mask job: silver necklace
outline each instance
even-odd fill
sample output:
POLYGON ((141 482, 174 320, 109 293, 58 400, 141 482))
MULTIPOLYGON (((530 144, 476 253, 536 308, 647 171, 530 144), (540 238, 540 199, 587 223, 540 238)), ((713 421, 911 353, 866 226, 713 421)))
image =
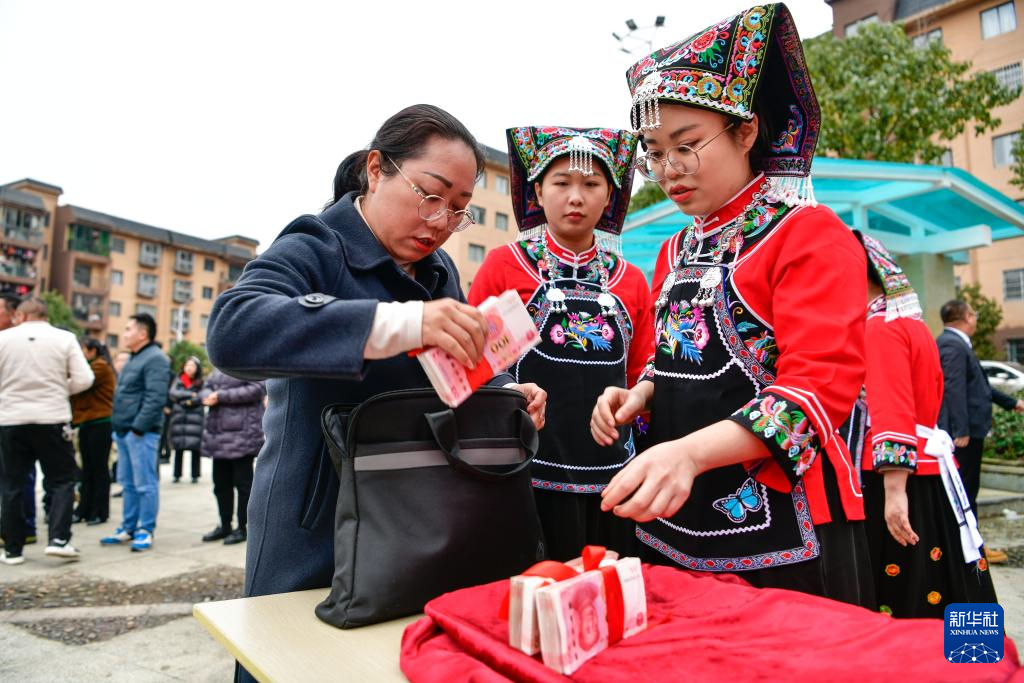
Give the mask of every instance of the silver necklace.
MULTIPOLYGON (((548 246, 546 227, 541 233, 540 241, 543 252, 537 263, 543 263, 547 281, 544 295, 551 307, 552 312, 561 313, 567 310, 565 302, 567 296, 556 284, 558 273, 557 258, 548 246)), ((598 242, 596 256, 601 292, 597 299, 604 316, 617 316, 618 312, 615 299, 611 294, 608 286, 609 272, 605 263, 605 254, 598 242)), ((543 271, 540 276, 546 277, 543 271)))
MULTIPOLYGON (((723 270, 727 271, 734 267, 743 245, 743 231, 747 215, 760 201, 771 186, 765 180, 752 196, 751 200, 737 216, 722 227, 720 240, 708 255, 710 260, 709 266, 700 279, 697 294, 690 300, 692 305, 703 309, 713 304, 715 293, 724 280, 723 270), (728 250, 734 253, 733 262, 725 266, 720 264, 728 250)), ((704 237, 703 233, 698 237, 696 232, 697 220, 684 231, 682 247, 677 255, 670 273, 666 277, 656 302, 656 314, 668 303, 669 293, 679 279, 679 271, 684 263, 688 265, 695 264, 703 246, 704 237)))

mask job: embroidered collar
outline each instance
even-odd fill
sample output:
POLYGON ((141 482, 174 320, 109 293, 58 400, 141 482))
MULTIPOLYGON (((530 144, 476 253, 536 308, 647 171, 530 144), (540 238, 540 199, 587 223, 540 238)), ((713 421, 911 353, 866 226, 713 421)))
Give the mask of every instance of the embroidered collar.
POLYGON ((547 247, 551 253, 564 263, 575 267, 579 267, 588 263, 596 257, 598 249, 596 241, 591 247, 582 252, 577 253, 570 249, 560 244, 549 229, 546 229, 547 241, 547 247))
POLYGON ((880 313, 884 313, 886 310, 886 298, 884 294, 879 295, 869 302, 867 312, 868 317, 880 313))
POLYGON ((726 224, 740 215, 753 199, 753 195, 758 192, 764 177, 764 173, 759 173, 744 187, 721 207, 705 216, 694 216, 694 225, 697 233, 705 238, 715 234, 726 224))

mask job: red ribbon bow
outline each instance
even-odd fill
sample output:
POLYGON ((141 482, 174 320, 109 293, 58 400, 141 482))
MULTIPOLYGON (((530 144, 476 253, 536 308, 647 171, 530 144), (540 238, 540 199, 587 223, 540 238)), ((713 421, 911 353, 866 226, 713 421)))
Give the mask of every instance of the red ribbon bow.
MULTIPOLYGON (((583 572, 597 570, 601 572, 604 584, 610 646, 622 639, 624 615, 624 599, 618 574, 614 565, 599 567, 606 554, 606 548, 602 546, 589 545, 584 547, 581 555, 583 566, 583 572)), ((520 574, 524 576, 533 576, 551 579, 555 583, 577 576, 581 573, 567 564, 555 561, 546 560, 535 564, 520 574)), ((499 609, 499 618, 507 620, 509 616, 510 600, 510 590, 505 596, 499 609)))

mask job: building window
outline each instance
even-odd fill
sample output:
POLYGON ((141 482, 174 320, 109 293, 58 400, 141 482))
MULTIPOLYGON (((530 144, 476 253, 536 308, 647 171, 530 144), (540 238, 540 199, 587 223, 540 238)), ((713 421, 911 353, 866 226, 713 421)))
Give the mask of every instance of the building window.
POLYGON ((201 329, 205 331, 209 325, 210 316, 206 314, 202 314, 200 317, 200 325, 201 329))
POLYGON ((468 246, 468 258, 471 263, 483 263, 486 251, 484 246, 470 243, 468 246))
POLYGON ((1024 269, 1016 269, 1012 270, 1003 270, 1004 301, 1019 301, 1024 300, 1024 269))
POLYGON ((495 217, 495 226, 497 229, 507 231, 508 229, 508 215, 500 212, 496 212, 495 217))
POLYGON ((505 195, 509 195, 509 177, 502 175, 496 176, 495 188, 498 193, 505 195))
POLYGON ((157 317, 157 308, 153 305, 137 303, 135 309, 135 315, 147 314, 156 319, 157 317))
POLYGON ((120 317, 121 313, 121 306, 120 302, 110 301, 108 304, 108 312, 109 316, 114 317, 120 317))
POLYGON ((150 266, 159 266, 162 249, 160 244, 148 242, 142 242, 141 244, 139 261, 141 265, 150 266))
POLYGON ((87 288, 91 288, 91 279, 92 269, 89 264, 75 263, 73 273, 73 283, 77 286, 87 288))
POLYGON ((1010 165, 1013 161, 1012 149, 1019 135, 1019 131, 1003 135, 992 137, 993 159, 994 166, 998 168, 1010 165))
POLYGON ((202 298, 208 300, 213 300, 213 287, 202 287, 202 298))
POLYGON ((916 35, 911 40, 913 48, 921 49, 925 48, 932 42, 942 43, 942 28, 937 28, 930 31, 916 35))
POLYGON ((118 342, 119 340, 118 335, 108 334, 106 337, 106 344, 108 348, 114 349, 118 348, 118 342))
POLYGON ((187 280, 174 279, 172 297, 175 303, 185 303, 191 301, 192 297, 192 282, 187 280))
POLYGON ((484 224, 486 215, 486 211, 484 208, 473 205, 470 205, 468 208, 475 222, 480 225, 484 224))
POLYGON ((193 271, 193 253, 187 251, 179 250, 176 253, 175 268, 175 272, 183 274, 191 274, 193 271))
POLYGON ((487 185, 486 180, 486 172, 482 172, 477 178, 475 184, 476 188, 486 189, 487 185))
POLYGON ((962 284, 961 276, 955 274, 954 279, 954 288, 958 293, 961 288, 962 284))
POLYGON ((214 259, 210 258, 204 258, 204 270, 207 272, 213 272, 215 268, 215 263, 214 259))
POLYGON ((982 38, 987 39, 1006 33, 1014 31, 1016 27, 1015 7, 1013 2, 1008 2, 1001 5, 982 11, 980 15, 982 38))
POLYGON ((151 298, 155 297, 158 284, 158 276, 147 273, 138 273, 137 294, 144 297, 151 298))
POLYGON ((95 295, 76 293, 72 294, 71 304, 70 306, 73 317, 79 322, 96 323, 103 321, 102 308, 103 300, 101 296, 95 295))
POLYGON ((1008 339, 1006 342, 1006 355, 1008 361, 1020 363, 1024 362, 1024 339, 1008 339))
POLYGON ((123 271, 117 270, 112 270, 111 275, 111 285, 123 285, 124 279, 124 275, 123 271))
POLYGON ((1020 62, 1016 62, 994 70, 991 73, 995 76, 998 83, 1009 90, 1014 91, 1019 91, 1022 86, 1022 66, 1020 62))
POLYGON ((942 154, 939 160, 939 165, 949 167, 953 166, 953 157, 951 149, 946 149, 942 154))
POLYGON ((869 24, 878 23, 879 19, 877 14, 873 14, 856 21, 846 24, 844 32, 845 37, 854 37, 858 33, 860 29, 869 24))
POLYGON ((188 334, 190 327, 190 311, 186 310, 182 313, 182 309, 176 307, 171 309, 171 330, 172 334, 177 334, 179 331, 183 334, 188 334))
POLYGON ((110 248, 112 252, 121 253, 125 253, 125 241, 123 238, 113 237, 111 239, 110 248))

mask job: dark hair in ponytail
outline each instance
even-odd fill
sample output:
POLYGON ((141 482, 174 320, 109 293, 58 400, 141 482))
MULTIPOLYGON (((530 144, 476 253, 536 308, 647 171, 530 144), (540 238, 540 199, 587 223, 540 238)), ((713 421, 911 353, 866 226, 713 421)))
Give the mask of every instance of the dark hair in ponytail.
POLYGON ((109 351, 106 345, 93 338, 87 337, 82 339, 81 345, 90 350, 97 353, 99 357, 103 359, 108 365, 113 365, 109 351))
MULTIPOLYGON (((484 170, 484 155, 475 138, 460 121, 447 112, 433 105, 417 104, 406 108, 393 115, 382 124, 368 148, 352 153, 342 161, 337 170, 333 185, 333 199, 327 203, 326 208, 336 203, 347 193, 355 191, 365 194, 368 189, 366 172, 367 158, 371 150, 377 150, 397 164, 419 156, 429 139, 436 136, 448 140, 462 140, 472 151, 476 161, 478 174, 484 170)), ((382 163, 382 174, 390 176, 396 172, 390 164, 382 163)))

